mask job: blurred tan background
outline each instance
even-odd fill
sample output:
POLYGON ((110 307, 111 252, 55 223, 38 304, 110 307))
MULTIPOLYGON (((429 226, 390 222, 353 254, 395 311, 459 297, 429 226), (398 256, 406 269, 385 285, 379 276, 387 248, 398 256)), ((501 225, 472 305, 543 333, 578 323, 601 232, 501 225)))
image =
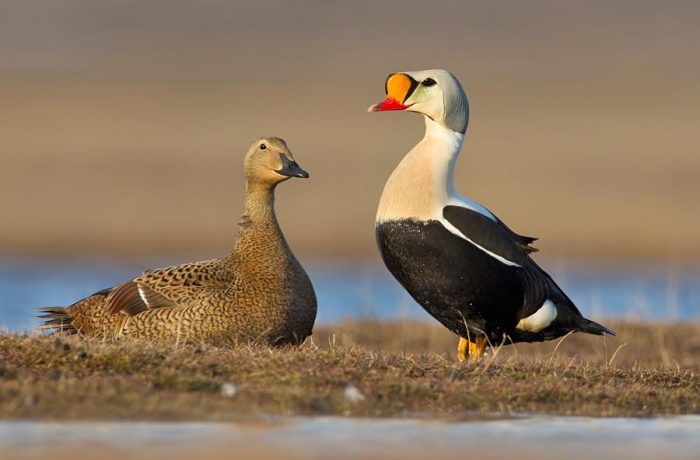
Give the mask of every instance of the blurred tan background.
POLYGON ((647 259, 680 262, 700 260, 700 3, 627 1, 525 2, 403 1, 399 2, 63 1, 3 0, 0 5, 0 254, 22 255, 140 257, 165 253, 204 258, 225 253, 231 246, 242 204, 242 156, 253 138, 266 135, 283 136, 312 179, 288 181, 278 189, 277 208, 282 227, 296 252, 310 257, 345 256, 375 258, 373 216, 385 180, 399 160, 423 135, 422 119, 414 114, 367 114, 366 107, 382 98, 384 78, 391 71, 440 67, 453 71, 461 80, 470 98, 472 118, 456 176, 458 190, 490 208, 517 232, 542 237, 538 245, 547 255, 647 259))

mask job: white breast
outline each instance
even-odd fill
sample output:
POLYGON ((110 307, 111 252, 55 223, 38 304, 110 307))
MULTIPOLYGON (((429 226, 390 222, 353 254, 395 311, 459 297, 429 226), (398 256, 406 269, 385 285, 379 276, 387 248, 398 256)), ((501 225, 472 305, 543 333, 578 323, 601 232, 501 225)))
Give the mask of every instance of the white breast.
POLYGON ((393 172, 384 187, 377 214, 377 222, 391 220, 412 218, 418 220, 440 219, 445 204, 453 203, 468 207, 486 215, 492 216, 484 207, 457 194, 453 185, 454 167, 463 143, 464 135, 450 130, 441 124, 426 117, 426 132, 424 137, 402 160, 393 172))
POLYGON ((461 232, 443 217, 444 206, 451 205, 464 207, 479 213, 496 222, 495 216, 484 206, 457 193, 454 187, 454 168, 464 140, 464 135, 453 131, 425 116, 426 124, 426 133, 424 138, 403 158, 386 183, 380 200, 376 219, 378 223, 392 220, 411 219, 422 221, 435 220, 441 222, 447 230, 470 243, 506 265, 519 267, 520 265, 494 253, 477 244, 461 232))

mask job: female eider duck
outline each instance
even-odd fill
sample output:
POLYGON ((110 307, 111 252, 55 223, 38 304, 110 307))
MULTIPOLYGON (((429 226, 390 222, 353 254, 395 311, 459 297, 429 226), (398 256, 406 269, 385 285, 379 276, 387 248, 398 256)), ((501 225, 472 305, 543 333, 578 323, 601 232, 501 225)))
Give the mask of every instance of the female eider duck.
POLYGON ((256 140, 245 157, 244 168, 246 181, 245 208, 239 226, 239 233, 232 252, 229 256, 218 259, 147 271, 138 277, 92 295, 68 307, 54 307, 42 308, 46 322, 38 328, 80 334, 90 337, 133 337, 152 340, 176 342, 201 342, 217 345, 232 345, 237 343, 252 342, 275 345, 300 344, 312 333, 317 307, 315 292, 307 274, 291 251, 279 227, 274 210, 274 191, 277 184, 292 177, 308 178, 308 173, 297 164, 285 142, 279 138, 272 137, 256 140))
POLYGON ((485 207, 456 193, 453 185, 454 165, 461 149, 469 118, 467 98, 458 80, 445 69, 392 73, 385 82, 386 100, 370 107, 369 111, 403 110, 423 114, 426 125, 425 137, 403 158, 386 183, 379 204, 376 222, 376 237, 383 260, 391 273, 424 309, 451 331, 459 335, 458 360, 477 359, 483 355, 487 343, 548 341, 574 331, 601 335, 614 333, 603 326, 585 318, 552 278, 531 259, 529 254, 537 250, 529 245, 536 239, 516 234, 485 207))

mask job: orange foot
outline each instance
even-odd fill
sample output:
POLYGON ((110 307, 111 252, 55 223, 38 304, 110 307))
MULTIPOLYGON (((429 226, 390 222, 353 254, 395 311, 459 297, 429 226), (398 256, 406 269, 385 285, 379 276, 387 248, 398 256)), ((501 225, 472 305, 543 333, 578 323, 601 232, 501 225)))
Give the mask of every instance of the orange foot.
POLYGON ((477 337, 475 342, 472 342, 460 336, 457 352, 457 358, 459 362, 472 361, 477 361, 483 356, 487 343, 488 343, 485 337, 477 337))

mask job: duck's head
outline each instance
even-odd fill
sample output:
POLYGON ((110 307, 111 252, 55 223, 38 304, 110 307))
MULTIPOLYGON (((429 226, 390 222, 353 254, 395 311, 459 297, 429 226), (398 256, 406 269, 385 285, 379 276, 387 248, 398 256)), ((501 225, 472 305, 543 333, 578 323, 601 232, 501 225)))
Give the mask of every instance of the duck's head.
POLYGON ((252 143, 245 158, 244 167, 245 175, 248 182, 263 183, 272 185, 283 181, 293 177, 308 178, 309 174, 298 165, 284 140, 276 137, 261 138, 252 143))
POLYGON ((439 69, 414 71, 393 73, 388 76, 385 83, 385 89, 387 96, 383 101, 370 107, 369 112, 400 110, 420 113, 441 124, 453 131, 464 134, 468 125, 469 111, 467 98, 457 78, 448 71, 439 69))

